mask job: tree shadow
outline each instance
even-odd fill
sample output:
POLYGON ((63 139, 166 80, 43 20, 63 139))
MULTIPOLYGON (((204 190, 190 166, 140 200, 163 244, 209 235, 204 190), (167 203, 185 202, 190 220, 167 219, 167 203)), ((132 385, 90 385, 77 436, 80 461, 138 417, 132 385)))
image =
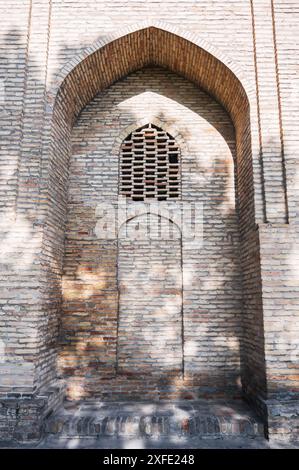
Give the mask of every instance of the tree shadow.
MULTIPOLYGON (((69 206, 64 269, 64 309, 62 315, 63 350, 61 358, 63 374, 68 378, 70 394, 73 398, 96 397, 104 399, 162 399, 236 396, 240 396, 240 360, 239 343, 241 339, 241 285, 238 224, 234 203, 232 155, 235 151, 233 126, 224 110, 207 95, 188 82, 185 103, 183 85, 187 81, 155 66, 132 74, 98 95, 81 113, 73 132, 73 155, 70 162, 70 181, 69 206), (105 245, 96 240, 93 228, 96 224, 95 207, 98 202, 117 196, 118 178, 118 157, 110 154, 114 141, 121 129, 136 121, 136 112, 144 93, 150 93, 149 102, 153 99, 159 102, 166 93, 166 106, 154 106, 155 118, 176 126, 187 143, 202 137, 191 132, 187 122, 197 114, 204 126, 214 128, 219 141, 225 142, 226 159, 215 149, 212 163, 203 160, 198 155, 195 148, 183 156, 194 172, 208 173, 208 177, 198 182, 188 181, 188 170, 185 182, 188 192, 187 200, 199 199, 204 203, 204 244, 199 253, 186 250, 183 257, 190 256, 185 267, 193 273, 189 280, 185 280, 184 288, 187 301, 186 317, 189 325, 186 334, 189 350, 193 348, 187 360, 191 363, 186 369, 186 377, 182 381, 181 372, 174 368, 150 377, 127 367, 125 373, 116 375, 117 311, 118 306, 116 239, 105 245), (168 104, 188 114, 185 125, 175 113, 167 113, 168 104), (194 343, 194 325, 201 329, 201 333, 194 343), (216 359, 227 355, 226 363, 216 359), (150 75, 154 84, 150 86, 148 80, 150 75), (197 300, 191 299, 197 289, 197 300), (205 359, 203 360, 203 342, 205 346, 205 359), (228 202, 227 191, 233 197, 228 202), (110 185, 105 183, 109 173, 110 185), (130 79, 134 86, 126 86, 130 79), (105 258, 109 258, 111 262, 107 266, 105 258), (133 108, 127 105, 133 101, 133 108)), ((207 137, 205 146, 212 137, 207 137)))

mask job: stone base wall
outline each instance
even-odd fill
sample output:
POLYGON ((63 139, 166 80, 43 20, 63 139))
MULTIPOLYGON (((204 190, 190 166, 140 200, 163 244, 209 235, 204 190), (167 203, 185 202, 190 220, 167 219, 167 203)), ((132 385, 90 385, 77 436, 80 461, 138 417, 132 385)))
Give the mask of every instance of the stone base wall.
POLYGON ((57 410, 62 403, 65 393, 63 381, 57 381, 57 383, 50 388, 44 393, 29 394, 23 393, 8 393, 0 396, 0 441, 9 441, 14 440, 19 442, 38 441, 44 436, 44 423, 46 418, 57 410))
POLYGON ((299 443, 299 399, 286 401, 272 400, 267 401, 267 434, 270 439, 282 439, 290 442, 299 443))

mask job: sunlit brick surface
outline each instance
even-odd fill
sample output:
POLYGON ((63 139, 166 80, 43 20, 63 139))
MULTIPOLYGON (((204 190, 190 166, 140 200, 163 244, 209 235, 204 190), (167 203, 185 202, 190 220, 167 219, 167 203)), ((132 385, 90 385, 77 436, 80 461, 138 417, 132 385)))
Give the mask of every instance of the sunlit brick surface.
MULTIPOLYGON (((73 151, 70 162, 69 203, 63 281, 63 310, 61 330, 62 346, 59 363, 67 380, 69 397, 97 396, 118 399, 126 397, 161 399, 185 397, 239 395, 240 389, 241 295, 238 222, 235 209, 234 168, 235 147, 233 127, 227 114, 214 100, 183 78, 159 68, 149 68, 131 75, 95 98, 81 115, 73 131, 73 151), (201 202, 203 207, 203 240, 191 244, 174 230, 173 240, 133 240, 137 230, 145 235, 146 215, 138 217, 126 224, 127 239, 123 227, 117 240, 98 240, 94 230, 97 222, 96 203, 106 201, 115 204, 118 197, 119 170, 118 165, 122 142, 118 144, 117 136, 145 119, 156 123, 167 132, 172 129, 179 133, 175 142, 180 142, 182 191, 181 197, 186 203, 201 202)), ((139 203, 129 198, 131 205, 139 203)))
MULTIPOLYGON (((243 393, 267 423, 270 436, 279 435, 294 439, 298 428, 298 313, 299 309, 298 260, 298 91, 297 68, 299 15, 296 0, 133 1, 12 0, 1 4, 0 131, 1 143, 0 156, 1 266, 0 341, 1 435, 25 439, 39 438, 44 417, 66 396, 82 400, 86 395, 106 397, 144 395, 151 399, 155 395, 191 397, 243 393), (100 240, 96 234, 100 221, 99 204, 116 201, 119 191, 118 167, 121 144, 131 132, 151 123, 170 134, 181 149, 181 200, 202 202, 204 209, 204 246, 181 244, 184 332, 174 348, 175 373, 158 383, 155 377, 147 382, 115 374, 117 367, 119 333, 123 334, 123 318, 119 313, 119 290, 120 246, 117 239, 100 240), (184 357, 184 374, 176 369, 179 348, 184 357), (184 348, 177 347, 184 335, 184 348)), ((134 259, 134 242, 126 247, 134 259)))

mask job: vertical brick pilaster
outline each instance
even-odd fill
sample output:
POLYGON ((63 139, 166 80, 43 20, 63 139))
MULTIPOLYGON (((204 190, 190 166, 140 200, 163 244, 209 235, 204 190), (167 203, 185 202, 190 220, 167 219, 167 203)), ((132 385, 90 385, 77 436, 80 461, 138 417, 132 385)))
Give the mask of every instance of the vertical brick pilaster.
POLYGON ((28 38, 31 17, 30 0, 26 0, 22 2, 16 2, 8 7, 7 4, 2 3, 0 7, 0 15, 3 25, 1 29, 0 48, 1 52, 0 67, 0 118, 1 122, 0 131, 0 164, 1 168, 0 175, 0 209, 5 215, 1 220, 1 230, 8 222, 8 218, 13 219, 14 215, 17 181, 17 172, 20 148, 23 116, 23 106, 26 78, 26 70, 28 38))
POLYGON ((16 176, 18 183, 15 200, 15 220, 11 227, 6 259, 9 269, 5 274, 10 283, 3 296, 7 301, 5 321, 5 327, 9 334, 5 339, 6 355, 6 361, 1 368, 0 386, 6 390, 13 390, 31 392, 35 390, 36 367, 41 355, 41 349, 44 338, 40 331, 41 317, 44 307, 41 297, 40 286, 40 258, 42 238, 42 227, 39 223, 38 207, 39 201, 40 166, 45 100, 45 88, 47 72, 47 67, 50 8, 52 3, 48 0, 33 0, 27 5, 28 11, 28 24, 24 82, 22 120, 20 124, 20 147, 16 176), (16 329, 16 320, 18 325, 16 329))
POLYGON ((298 385, 299 381, 298 366, 298 317, 299 295, 298 267, 299 253, 297 240, 298 234, 293 226, 288 224, 261 224, 259 228, 263 301, 263 312, 267 382, 268 398, 291 397, 298 394, 298 385))
POLYGON ((288 221, 288 216, 284 160, 281 127, 279 86, 276 63, 276 54, 275 21, 273 9, 273 5, 271 0, 251 0, 254 30, 255 52, 256 80, 258 104, 259 124, 260 149, 263 168, 266 215, 267 221, 275 223, 284 223, 288 221))
POLYGON ((40 171, 40 163, 45 103, 45 93, 47 77, 48 50, 51 7, 51 0, 32 0, 31 5, 31 10, 30 29, 28 33, 28 44, 27 71, 24 98, 24 114, 19 167, 19 186, 16 203, 17 207, 17 213, 24 213, 28 214, 28 210, 35 210, 37 206, 40 171))

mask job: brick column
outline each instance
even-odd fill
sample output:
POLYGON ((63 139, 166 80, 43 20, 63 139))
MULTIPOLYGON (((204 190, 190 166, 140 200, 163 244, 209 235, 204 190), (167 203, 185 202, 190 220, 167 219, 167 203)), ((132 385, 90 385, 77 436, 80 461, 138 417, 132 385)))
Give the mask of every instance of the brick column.
POLYGON ((6 437, 29 438, 39 438, 42 414, 47 412, 49 403, 53 407, 57 401, 56 395, 51 392, 39 395, 39 379, 43 378, 40 363, 45 354, 43 345, 45 337, 41 324, 47 324, 41 291, 41 264, 40 260, 43 235, 43 229, 39 214, 40 198, 39 189, 45 106, 45 98, 51 6, 51 0, 32 0, 28 5, 28 23, 26 57, 24 76, 23 108, 21 127, 19 160, 16 173, 18 180, 18 186, 15 197, 15 218, 10 227, 10 240, 6 247, 7 267, 5 275, 9 283, 4 292, 4 322, 6 335, 3 336, 3 355, 0 365, 0 401, 1 405, 0 422, 1 431, 6 437))
POLYGON ((277 57, 275 31, 275 19, 271 0, 251 0, 253 20, 255 59, 257 97, 261 162, 263 167, 264 189, 267 221, 273 223, 284 223, 288 221, 288 216, 283 147, 281 127, 280 104, 279 84, 277 70, 277 57))
POLYGON ((38 330, 39 317, 41 310, 40 281, 40 266, 39 259, 42 236, 42 228, 40 224, 38 215, 40 164, 44 110, 45 81, 46 77, 49 12, 50 4, 49 0, 33 0, 29 6, 29 19, 26 72, 24 89, 23 120, 18 171, 18 188, 16 196, 14 234, 11 256, 17 256, 18 261, 14 266, 13 299, 9 302, 14 307, 10 313, 10 319, 12 326, 16 321, 18 325, 14 332, 14 347, 8 349, 14 357, 13 366, 18 378, 13 379, 11 385, 21 390, 33 391, 35 386, 34 371, 38 354, 39 339, 38 330))
POLYGON ((282 434, 291 440, 298 438, 299 408, 299 376, 298 372, 299 358, 299 292, 298 269, 299 262, 298 233, 295 226, 284 224, 260 224, 259 229, 262 287, 264 332, 265 344, 265 357, 267 384, 267 398, 265 402, 267 411, 269 432, 270 437, 282 434))
POLYGON ((299 413, 298 386, 299 382, 298 369, 298 314, 299 302, 298 279, 298 250, 296 246, 296 229, 288 224, 288 209, 283 138, 281 117, 280 86, 278 72, 274 0, 251 0, 253 17, 255 50, 256 80, 258 104, 260 149, 264 181, 264 190, 267 224, 259 224, 259 235, 261 274, 266 384, 266 395, 262 405, 267 418, 269 437, 282 435, 286 438, 295 439, 299 413))

